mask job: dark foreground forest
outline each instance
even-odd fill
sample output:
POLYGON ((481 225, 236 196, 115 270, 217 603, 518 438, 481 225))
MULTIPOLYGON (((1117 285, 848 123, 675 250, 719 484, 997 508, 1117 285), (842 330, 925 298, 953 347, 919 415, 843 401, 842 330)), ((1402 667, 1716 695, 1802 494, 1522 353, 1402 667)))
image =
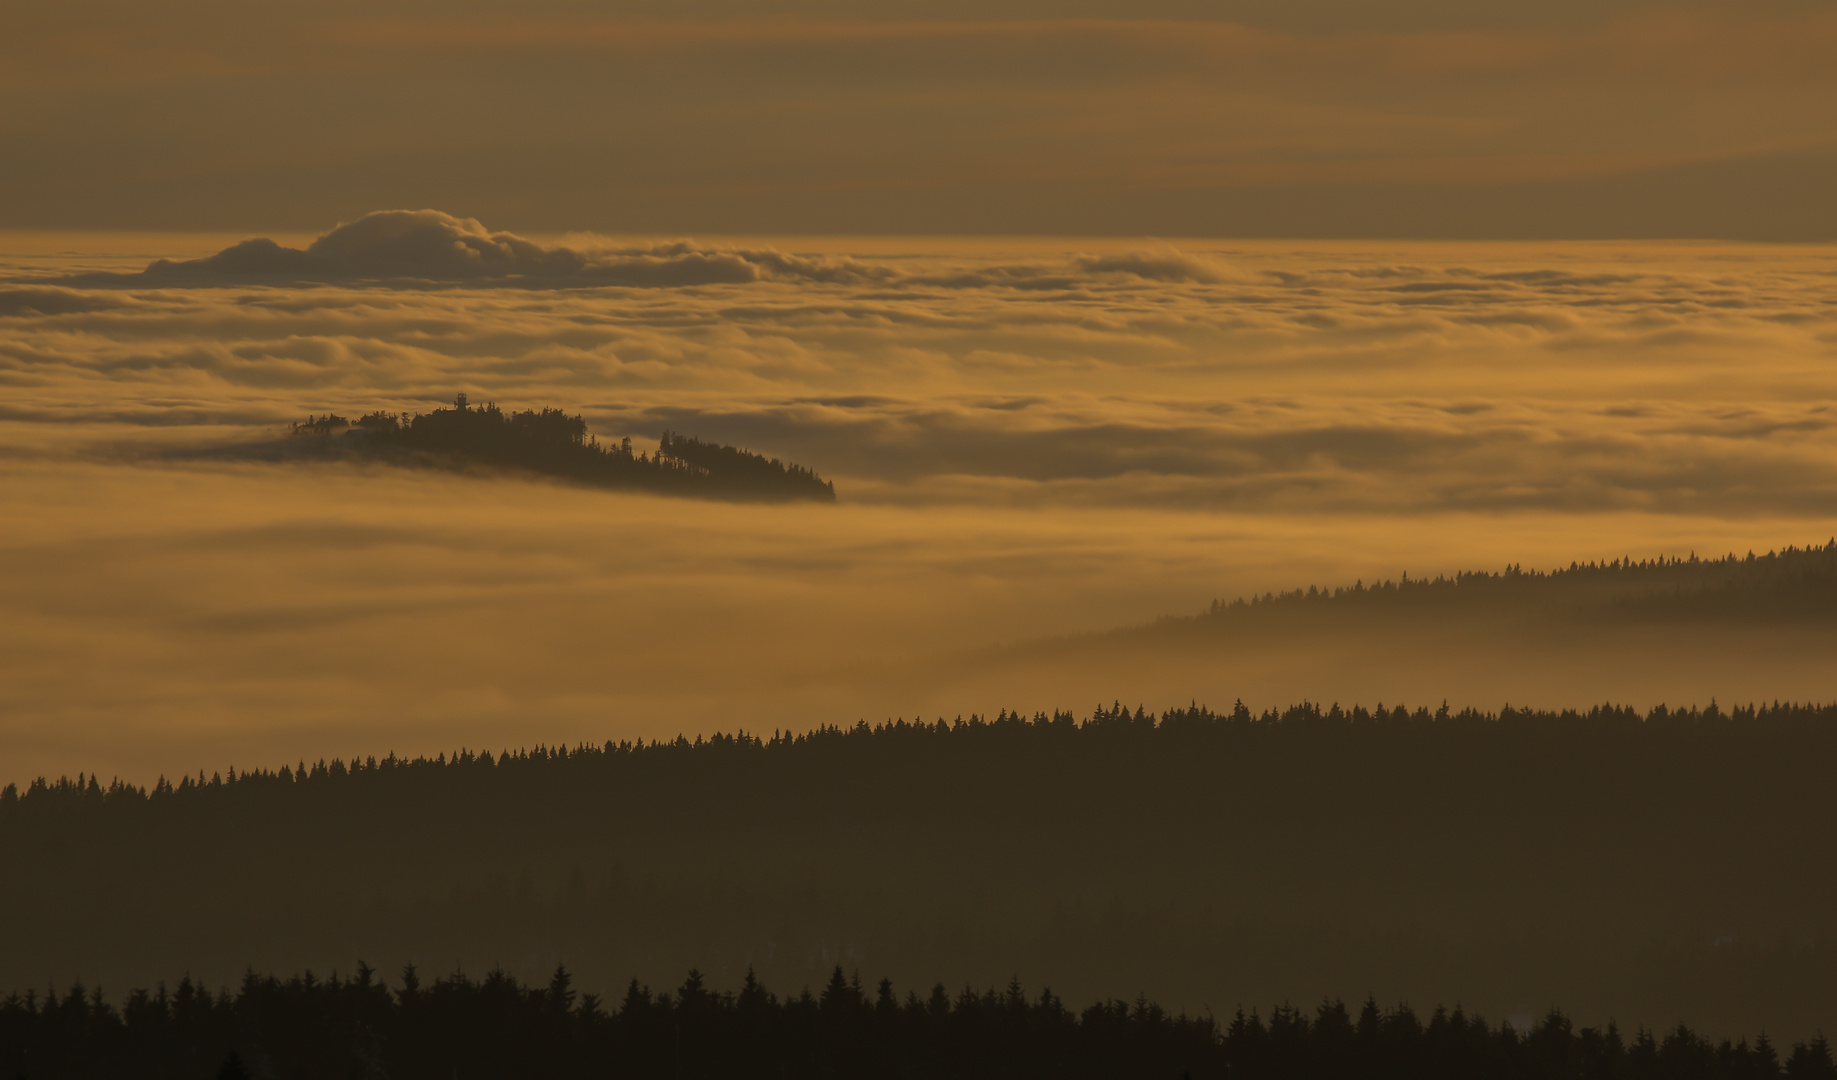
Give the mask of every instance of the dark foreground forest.
POLYGON ((382 970, 503 971, 536 980, 565 963, 585 991, 615 997, 631 977, 669 986, 691 965, 731 988, 752 968, 771 987, 819 986, 837 963, 913 985, 1003 985, 1017 972, 1077 1002, 1142 992, 1172 1009, 1223 1015, 1239 1004, 1364 999, 1459 1004, 1521 1027, 1560 1003, 1581 1026, 1686 1024, 1713 1037, 1759 1032, 1801 1041, 1837 1021, 1837 852, 1829 838, 1837 813, 1837 707, 1704 703, 1700 708, 1563 712, 1300 705, 1280 711, 1100 708, 1081 721, 1067 714, 899 722, 786 735, 341 761, 186 776, 145 789, 83 777, 0 790, 0 926, 0 987, 147 986, 188 973, 214 987, 255 971, 329 970, 363 956, 382 970))
POLYGON ((1172 1014, 1145 999, 1102 1001, 1076 1011, 1047 989, 1031 995, 1016 979, 1003 988, 898 992, 888 979, 869 989, 837 967, 818 994, 774 995, 749 973, 737 991, 717 991, 693 970, 677 990, 654 993, 634 981, 616 1003, 576 991, 564 967, 542 985, 526 985, 498 971, 476 980, 459 973, 424 983, 411 967, 393 989, 361 964, 350 978, 244 976, 238 993, 212 993, 185 978, 170 990, 133 992, 120 1007, 74 986, 61 997, 14 996, 0 1003, 0 1071, 27 1080, 376 1077, 410 1080, 606 1077, 713 1080, 786 1078, 1056 1080, 1355 1080, 1837 1080, 1827 1042, 1820 1036, 1781 1053, 1768 1038, 1709 1040, 1680 1025, 1661 1035, 1575 1025, 1554 1009, 1521 1030, 1454 1007, 1420 1015, 1405 1004, 1383 1010, 1371 999, 1355 1012, 1336 999, 1305 1011, 1285 1005, 1227 1016, 1172 1014))
POLYGON ((630 438, 606 447, 588 434, 584 419, 556 408, 506 413, 493 404, 474 408, 461 393, 452 407, 414 414, 371 412, 354 421, 334 414, 316 415, 291 426, 296 445, 329 455, 350 456, 405 464, 478 465, 525 471, 596 486, 755 501, 835 500, 834 486, 806 468, 732 447, 664 431, 656 453, 634 453, 630 438))

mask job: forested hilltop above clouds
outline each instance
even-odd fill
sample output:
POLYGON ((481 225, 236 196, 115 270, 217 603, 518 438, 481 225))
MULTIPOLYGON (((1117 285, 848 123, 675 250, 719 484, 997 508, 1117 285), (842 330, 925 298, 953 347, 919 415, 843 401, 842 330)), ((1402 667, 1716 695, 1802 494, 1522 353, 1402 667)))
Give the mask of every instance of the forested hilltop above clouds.
POLYGON ((505 413, 493 403, 474 408, 461 393, 453 406, 422 414, 371 412, 354 421, 335 414, 316 415, 291 426, 291 435, 310 451, 408 464, 473 465, 522 470, 595 486, 756 501, 836 501, 834 486, 807 468, 741 449, 664 431, 656 453, 634 452, 629 437, 614 446, 603 446, 587 432, 585 420, 556 407, 505 413))

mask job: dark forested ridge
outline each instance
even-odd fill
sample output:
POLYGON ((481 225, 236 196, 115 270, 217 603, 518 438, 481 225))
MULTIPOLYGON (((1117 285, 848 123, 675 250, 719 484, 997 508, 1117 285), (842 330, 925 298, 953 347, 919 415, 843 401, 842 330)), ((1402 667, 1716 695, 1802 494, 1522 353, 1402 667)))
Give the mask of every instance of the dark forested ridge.
POLYGON ((961 652, 947 669, 953 676, 999 692, 1108 692, 1114 686, 1137 696, 1157 692, 1214 697, 1226 690, 1266 704, 1302 697, 1433 700, 1448 697, 1458 703, 1636 701, 1784 698, 1827 701, 1837 692, 1837 541, 1717 558, 1614 559, 1546 571, 1509 566, 1499 571, 1341 583, 1215 601, 1197 614, 961 652))
POLYGON ((1695 618, 1837 621, 1837 538, 1820 545, 1703 559, 1696 556, 1580 563, 1549 571, 1526 570, 1516 564, 1498 572, 1477 571, 1412 579, 1406 573, 1398 579, 1322 589, 1315 587, 1214 602, 1199 616, 1165 619, 1164 624, 1223 630, 1286 618, 1374 615, 1392 618, 1413 613, 1447 615, 1484 611, 1559 618, 1586 616, 1650 622, 1695 618))
POLYGON ((1102 1001, 1076 1011, 1047 989, 1032 995, 1015 979, 1004 988, 898 992, 889 979, 869 990, 837 966, 820 992, 779 997, 748 973, 737 991, 717 991, 694 970, 675 992, 654 993, 634 980, 617 1003, 576 991, 564 966, 543 985, 526 985, 499 971, 476 980, 459 973, 424 983, 411 966, 393 989, 362 964, 350 978, 244 976, 238 993, 212 993, 191 981, 129 995, 120 1008, 76 985, 60 996, 14 995, 0 1003, 0 1070, 21 1080, 86 1080, 127 1076, 157 1080, 323 1077, 458 1078, 621 1077, 717 1080, 736 1078, 1067 1078, 1167 1080, 1572 1080, 1837 1080, 1827 1041, 1817 1036, 1781 1053, 1768 1038, 1709 1040, 1679 1024, 1658 1038, 1646 1030, 1623 1034, 1616 1025, 1578 1028, 1555 1009, 1520 1030, 1456 1007, 1419 1015, 1406 1004, 1383 1010, 1370 998, 1356 1012, 1334 999, 1306 1011, 1279 1004, 1267 1016, 1237 1008, 1229 1019, 1171 1013, 1146 999, 1102 1001))
POLYGON ((629 437, 614 446, 602 446, 588 433, 584 419, 555 408, 506 413, 493 404, 473 408, 461 393, 453 406, 423 414, 368 413, 354 422, 331 413, 292 425, 292 435, 326 451, 399 461, 427 461, 518 469, 597 486, 759 501, 835 500, 834 486, 806 468, 736 448, 664 431, 656 453, 634 453, 629 437))
POLYGON ((1837 706, 1754 705, 1552 712, 1299 706, 1276 712, 1100 708, 1081 722, 1066 713, 827 728, 804 734, 340 761, 186 777, 145 789, 86 777, 0 789, 0 925, 29 928, 0 949, 0 986, 149 985, 187 971, 216 985, 245 970, 327 970, 352 958, 538 977, 563 962, 594 992, 615 993, 633 975, 660 984, 690 963, 730 987, 750 968, 775 987, 820 983, 837 962, 924 986, 941 977, 993 984, 1022 971, 1078 1001, 1137 988, 1177 1009, 1328 997, 1457 1002, 1496 1017, 1535 1015, 1560 1002, 1582 1023, 1689 1024, 1708 1033, 1807 1038, 1837 1018, 1837 860, 1828 835, 1837 814, 1837 706))

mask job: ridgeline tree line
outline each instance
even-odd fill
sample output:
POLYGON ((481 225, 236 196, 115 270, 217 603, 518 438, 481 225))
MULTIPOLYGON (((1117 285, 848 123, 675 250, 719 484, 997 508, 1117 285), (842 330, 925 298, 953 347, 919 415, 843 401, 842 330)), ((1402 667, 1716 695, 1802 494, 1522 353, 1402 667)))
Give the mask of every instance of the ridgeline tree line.
POLYGON ((1229 1019, 1170 1012, 1144 998, 1099 1001, 1078 1012, 1047 989, 1031 996, 1015 978, 1003 989, 898 993, 886 978, 871 992, 837 966, 821 992, 778 997, 748 972, 738 992, 712 991, 694 969, 675 993, 654 993, 634 979, 616 1006, 575 990, 564 966, 545 985, 527 985, 499 970, 475 980, 459 972, 424 985, 411 965, 393 991, 361 962, 352 978, 245 976, 237 993, 211 992, 186 977, 172 990, 136 990, 117 1009, 100 991, 13 995, 0 1002, 0 1069, 20 1080, 95 1080, 125 1076, 156 1080, 349 1077, 442 1080, 544 1077, 622 1077, 691 1080, 847 1077, 868 1080, 1064 1078, 1172 1080, 1837 1080, 1827 1040, 1818 1035, 1781 1054, 1767 1037, 1709 1040, 1678 1024, 1659 1038, 1643 1028, 1628 1037, 1615 1024, 1578 1029, 1555 1008, 1521 1030, 1457 1008, 1438 1007, 1425 1019, 1405 1004, 1384 1011, 1369 997, 1355 1015, 1339 1000, 1325 1000, 1311 1013, 1283 1004, 1263 1016, 1239 1007, 1229 1019))
POLYGON ((353 422, 336 414, 314 415, 290 427, 297 438, 320 440, 328 449, 386 460, 412 460, 518 469, 597 486, 732 499, 771 501, 811 500, 835 502, 834 486, 807 468, 740 449, 665 431, 655 454, 634 453, 629 437, 614 446, 603 446, 587 432, 584 418, 556 408, 505 413, 494 404, 474 408, 461 393, 452 407, 409 415, 372 411, 353 422))
POLYGON ((1698 556, 1582 562, 1546 572, 1512 565, 1499 572, 1475 571, 1413 579, 1405 572, 1399 579, 1323 589, 1316 587, 1214 601, 1198 616, 1163 618, 1166 626, 1196 626, 1217 630, 1266 624, 1270 619, 1447 613, 1488 609, 1494 614, 1533 613, 1572 618, 1586 609, 1591 616, 1650 622, 1709 617, 1772 621, 1837 621, 1837 538, 1820 545, 1703 559, 1698 556))
POLYGON ((919 985, 942 974, 986 984, 1025 971, 1082 1000, 1131 985, 1175 1007, 1377 994, 1382 1000, 1455 1001, 1502 1016, 1564 1003, 1580 1019, 1807 1038, 1837 1015, 1834 821, 1837 817, 1837 707, 1786 704, 1554 711, 1300 705, 1261 712, 1231 710, 1100 707, 1082 721, 1067 712, 821 728, 817 731, 333 761, 169 779, 144 787, 85 776, 0 788, 0 924, 24 928, 0 952, 0 987, 151 984, 184 971, 215 984, 245 970, 324 970, 351 957, 535 977, 563 962, 596 992, 694 966, 730 986, 751 968, 772 985, 818 984, 838 962, 919 985))

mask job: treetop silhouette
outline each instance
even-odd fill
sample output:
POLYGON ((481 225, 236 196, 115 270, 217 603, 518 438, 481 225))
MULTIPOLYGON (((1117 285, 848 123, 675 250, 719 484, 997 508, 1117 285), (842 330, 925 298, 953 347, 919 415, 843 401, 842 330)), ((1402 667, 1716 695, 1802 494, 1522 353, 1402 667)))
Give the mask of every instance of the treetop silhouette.
POLYGON ((495 971, 476 981, 460 971, 424 986, 411 966, 394 992, 361 962, 353 976, 275 978, 247 972, 237 992, 212 994, 187 976, 174 990, 135 990, 118 1009, 98 990, 14 994, 0 1002, 0 1068, 23 1080, 208 1076, 211 1061, 218 1080, 266 1076, 384 1076, 409 1079, 631 1076, 688 1080, 846 1077, 873 1080, 1056 1078, 1173 1080, 1339 1080, 1348 1077, 1453 1080, 1837 1080, 1828 1044, 1822 1036, 1794 1044, 1784 1062, 1768 1038, 1711 1041, 1680 1023, 1660 1037, 1644 1029, 1625 1036, 1615 1024, 1578 1029, 1556 1008, 1522 1029, 1455 1007, 1438 1006, 1425 1019, 1404 1003, 1385 1010, 1368 997, 1355 1020, 1341 1000, 1324 1000, 1311 1012, 1282 1003, 1267 1013, 1238 1006, 1227 1019, 1170 1012, 1148 998, 1102 1000, 1076 1011, 1047 989, 1031 995, 1016 977, 1004 988, 897 992, 884 978, 870 997, 856 974, 836 965, 822 993, 777 996, 749 973, 739 992, 711 990, 693 969, 674 994, 633 983, 617 1008, 573 992, 564 966, 542 987, 495 971))
POLYGON ((834 486, 809 469, 735 447, 701 440, 665 430, 655 453, 634 452, 630 438, 606 447, 588 433, 584 418, 554 407, 505 413, 494 404, 474 406, 460 393, 453 406, 422 414, 370 412, 353 421, 337 414, 312 415, 290 427, 291 435, 319 451, 407 464, 476 465, 520 470, 595 486, 748 501, 836 501, 834 486))

